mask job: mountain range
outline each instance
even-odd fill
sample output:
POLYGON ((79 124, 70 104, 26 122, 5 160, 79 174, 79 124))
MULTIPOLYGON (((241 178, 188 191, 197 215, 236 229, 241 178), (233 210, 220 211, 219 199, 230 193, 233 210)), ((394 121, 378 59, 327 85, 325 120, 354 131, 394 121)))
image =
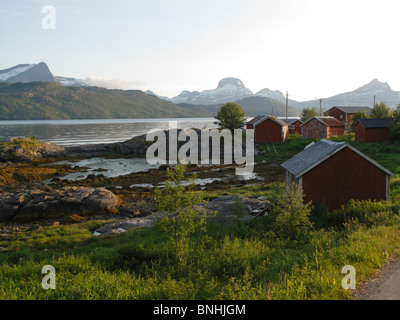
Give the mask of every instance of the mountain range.
MULTIPOLYGON (((246 88, 241 80, 236 78, 225 78, 220 81, 216 89, 201 91, 202 92, 194 91, 184 91, 176 97, 171 98, 159 96, 151 91, 146 91, 146 93, 158 96, 160 98, 177 104, 182 103, 204 105, 220 104, 229 101, 241 101, 250 97, 261 97, 270 99, 286 105, 286 98, 283 92, 266 88, 254 93, 250 89, 246 88)), ((353 91, 339 94, 331 97, 320 99, 305 101, 298 101, 291 99, 289 93, 288 105, 296 110, 301 110, 304 108, 316 107, 319 109, 321 99, 322 107, 326 110, 334 106, 368 106, 372 107, 374 102, 384 102, 389 106, 393 107, 400 103, 400 92, 392 90, 388 83, 380 81, 374 78, 371 82, 353 91)))
MULTIPOLYGON (((184 90, 177 96, 171 98, 158 95, 152 91, 148 90, 144 92, 137 90, 110 90, 103 88, 89 86, 79 79, 53 75, 44 61, 37 64, 21 64, 0 71, 0 81, 4 81, 0 87, 0 119, 53 119, 115 117, 141 118, 156 117, 214 117, 221 105, 227 102, 236 102, 242 107, 248 117, 252 117, 261 114, 268 114, 280 117, 286 116, 286 98, 282 91, 265 88, 255 93, 245 86, 241 79, 231 77, 220 80, 216 88, 202 91, 192 91, 184 90), (139 109, 145 106, 150 107, 153 103, 154 107, 153 112, 139 109), (53 86, 47 86, 46 83, 53 83, 53 86), (72 100, 76 107, 71 107, 72 100), (101 95, 102 100, 98 99, 101 95), (33 104, 36 108, 32 109, 33 104)), ((371 82, 353 91, 322 99, 322 106, 325 111, 334 106, 372 106, 374 100, 378 102, 384 102, 391 107, 400 103, 400 92, 391 90, 391 86, 374 78, 371 82)), ((320 100, 300 101, 289 99, 288 116, 292 117, 300 115, 300 110, 306 107, 320 107, 320 100)))
MULTIPOLYGON (((322 99, 322 107, 326 110, 334 106, 356 106, 373 107, 374 101, 377 103, 382 102, 391 107, 396 107, 400 102, 400 91, 394 91, 387 82, 382 82, 377 79, 373 79, 371 82, 353 91, 339 94, 328 98, 322 99)), ((310 100, 312 101, 296 102, 290 104, 299 110, 307 107, 318 107, 319 109, 320 100, 310 100)))

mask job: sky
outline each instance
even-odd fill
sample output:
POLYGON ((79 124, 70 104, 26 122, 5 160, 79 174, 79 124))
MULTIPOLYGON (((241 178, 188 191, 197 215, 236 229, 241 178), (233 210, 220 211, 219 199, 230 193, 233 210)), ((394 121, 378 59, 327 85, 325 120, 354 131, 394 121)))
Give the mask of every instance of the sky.
POLYGON ((400 90, 400 25, 398 17, 400 12, 400 1, 396 0, 169 0, 115 0, 111 1, 91 0, 0 0, 0 69, 5 69, 18 64, 46 62, 53 75, 84 79, 94 85, 102 85, 110 88, 151 90, 162 96, 174 97, 184 90, 199 91, 216 88, 222 78, 237 77, 254 93, 264 88, 288 92, 290 98, 298 101, 330 97, 337 94, 354 90, 375 78, 390 85, 393 90, 400 90), (42 12, 44 6, 52 6, 55 10, 54 29, 43 28, 43 20, 49 18, 48 11, 42 12))

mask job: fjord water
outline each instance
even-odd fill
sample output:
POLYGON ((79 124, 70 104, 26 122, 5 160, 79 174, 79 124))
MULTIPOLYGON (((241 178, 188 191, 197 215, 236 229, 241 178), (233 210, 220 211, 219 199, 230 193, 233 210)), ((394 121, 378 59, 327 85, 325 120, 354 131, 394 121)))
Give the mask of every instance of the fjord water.
POLYGON ((170 119, 123 119, 57 120, 28 120, 6 121, 0 121, 0 142, 8 141, 12 137, 17 137, 34 136, 38 139, 65 146, 74 145, 91 144, 121 142, 125 141, 137 136, 148 133, 152 129, 168 129, 170 121, 176 121, 178 129, 195 128, 207 129, 216 127, 214 118, 172 118, 170 119))

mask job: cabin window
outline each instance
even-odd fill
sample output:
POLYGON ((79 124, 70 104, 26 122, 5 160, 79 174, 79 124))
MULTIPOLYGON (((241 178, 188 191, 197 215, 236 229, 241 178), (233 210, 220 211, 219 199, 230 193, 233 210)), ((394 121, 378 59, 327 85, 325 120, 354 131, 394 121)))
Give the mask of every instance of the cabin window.
POLYGON ((341 119, 343 119, 343 115, 341 113, 340 118, 341 119))

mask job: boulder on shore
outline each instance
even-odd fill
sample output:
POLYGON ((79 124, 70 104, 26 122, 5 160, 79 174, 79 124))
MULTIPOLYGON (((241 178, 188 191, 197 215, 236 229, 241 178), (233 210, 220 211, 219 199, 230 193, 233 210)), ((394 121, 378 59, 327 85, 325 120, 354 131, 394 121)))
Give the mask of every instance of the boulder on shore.
POLYGON ((64 187, 58 190, 52 188, 42 183, 29 184, 19 190, 0 194, 0 221, 11 221, 16 222, 23 221, 25 222, 46 219, 57 219, 75 214, 82 216, 92 216, 104 214, 116 214, 121 203, 120 199, 112 192, 104 188, 68 187, 64 187))
POLYGON ((61 146, 45 141, 38 140, 33 137, 27 137, 23 138, 17 137, 12 137, 8 142, 0 144, 0 161, 29 161, 40 160, 48 158, 59 157, 65 155, 65 148, 61 146))

